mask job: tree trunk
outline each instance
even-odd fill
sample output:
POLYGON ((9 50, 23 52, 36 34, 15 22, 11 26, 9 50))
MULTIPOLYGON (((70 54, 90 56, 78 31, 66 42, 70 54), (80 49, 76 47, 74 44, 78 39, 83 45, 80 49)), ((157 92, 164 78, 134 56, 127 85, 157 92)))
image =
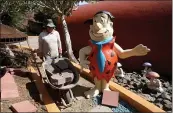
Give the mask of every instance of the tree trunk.
POLYGON ((68 55, 70 60, 71 60, 76 63, 78 63, 78 62, 73 53, 71 41, 70 36, 67 25, 67 23, 66 23, 64 15, 62 17, 61 15, 61 20, 63 28, 65 38, 65 42, 68 55))

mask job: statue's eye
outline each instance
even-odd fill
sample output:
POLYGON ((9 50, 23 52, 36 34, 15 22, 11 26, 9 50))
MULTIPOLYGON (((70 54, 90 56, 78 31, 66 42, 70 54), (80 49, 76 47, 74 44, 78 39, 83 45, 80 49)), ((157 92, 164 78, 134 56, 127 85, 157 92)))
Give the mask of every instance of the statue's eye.
POLYGON ((102 24, 103 23, 103 19, 101 19, 102 24))

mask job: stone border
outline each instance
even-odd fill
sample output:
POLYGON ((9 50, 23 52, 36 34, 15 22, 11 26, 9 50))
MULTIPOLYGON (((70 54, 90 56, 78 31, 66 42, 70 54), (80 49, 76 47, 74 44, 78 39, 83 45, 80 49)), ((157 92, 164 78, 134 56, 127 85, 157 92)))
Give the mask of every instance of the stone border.
MULTIPOLYGON (((132 106, 138 110, 138 111, 143 112, 157 112, 164 113, 162 112, 166 113, 166 112, 158 107, 152 103, 151 103, 138 95, 115 83, 111 81, 110 82, 110 89, 114 91, 118 91, 120 95, 121 98, 126 101, 132 106)), ((84 69, 84 71, 82 73, 88 77, 90 78, 93 76, 89 73, 91 72, 87 69, 84 69)), ((81 69, 81 66, 78 64, 72 62, 75 67, 79 70, 81 69)))

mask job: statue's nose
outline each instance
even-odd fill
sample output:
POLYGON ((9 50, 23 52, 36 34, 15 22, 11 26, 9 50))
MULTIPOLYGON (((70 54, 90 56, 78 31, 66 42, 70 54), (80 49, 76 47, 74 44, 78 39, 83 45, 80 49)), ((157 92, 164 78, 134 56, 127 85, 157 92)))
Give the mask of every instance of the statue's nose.
POLYGON ((95 28, 96 30, 100 30, 102 28, 102 24, 98 22, 95 24, 95 28))

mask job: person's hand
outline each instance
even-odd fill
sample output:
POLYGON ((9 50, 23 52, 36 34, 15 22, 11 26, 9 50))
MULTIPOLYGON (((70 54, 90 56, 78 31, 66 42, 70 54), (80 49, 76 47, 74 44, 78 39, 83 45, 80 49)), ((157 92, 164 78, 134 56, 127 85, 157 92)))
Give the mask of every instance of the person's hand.
POLYGON ((62 53, 59 53, 59 58, 62 58, 62 53))
POLYGON ((81 70, 80 70, 82 73, 83 69, 84 68, 88 69, 88 67, 89 63, 90 65, 90 61, 86 60, 81 60, 83 61, 80 61, 81 70))
POLYGON ((37 49, 31 49, 31 53, 32 53, 35 59, 37 56, 37 49))
POLYGON ((149 51, 150 53, 150 49, 145 46, 141 44, 137 45, 135 48, 134 47, 132 51, 133 51, 135 56, 143 56, 147 54, 149 51))

